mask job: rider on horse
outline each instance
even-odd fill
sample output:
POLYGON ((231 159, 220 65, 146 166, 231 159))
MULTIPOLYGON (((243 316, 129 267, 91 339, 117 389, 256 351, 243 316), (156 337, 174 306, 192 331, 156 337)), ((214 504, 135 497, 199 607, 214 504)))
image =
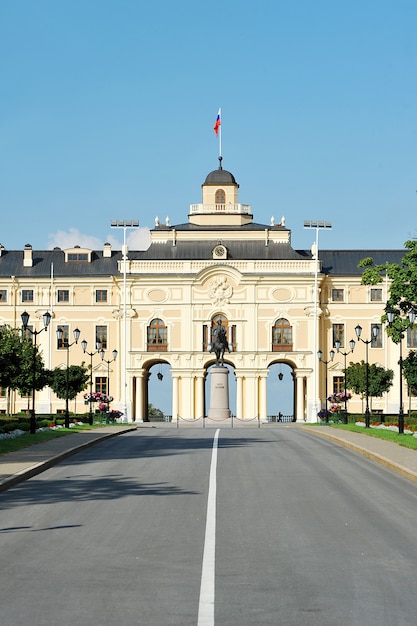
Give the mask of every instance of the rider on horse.
POLYGON ((224 354, 225 350, 231 351, 227 339, 226 334, 226 330, 222 324, 222 320, 217 320, 217 326, 213 327, 212 338, 212 343, 211 347, 210 352, 215 352, 216 356, 216 364, 224 364, 224 354))

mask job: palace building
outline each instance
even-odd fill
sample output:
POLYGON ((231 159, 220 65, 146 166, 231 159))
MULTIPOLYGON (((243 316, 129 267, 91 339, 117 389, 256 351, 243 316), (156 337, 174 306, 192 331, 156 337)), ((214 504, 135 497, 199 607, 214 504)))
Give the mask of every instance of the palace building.
MULTIPOLYGON (((232 174, 223 168, 221 156, 218 168, 208 174, 202 186, 201 204, 191 204, 186 223, 173 225, 156 221, 150 232, 151 242, 148 249, 115 251, 106 243, 101 251, 77 248, 36 251, 28 244, 19 252, 0 245, 0 324, 21 327, 21 313, 29 313, 29 326, 35 330, 43 327, 42 317, 46 310, 52 314, 50 327, 36 338, 47 368, 66 367, 67 348, 77 327, 88 344, 85 355, 79 346, 71 347, 71 363, 91 362, 93 391, 110 392, 114 399, 113 408, 123 409, 127 421, 147 421, 149 370, 157 364, 169 364, 173 419, 196 420, 208 415, 208 373, 216 358, 209 351, 212 329, 219 319, 226 328, 231 351, 224 356, 234 380, 233 389, 236 419, 267 419, 268 413, 278 412, 267 406, 271 367, 281 363, 291 370, 293 382, 292 402, 294 422, 317 421, 317 411, 325 405, 325 394, 344 390, 344 365, 365 359, 394 370, 394 383, 389 393, 372 401, 372 409, 388 413, 399 411, 399 347, 390 340, 381 324, 389 285, 363 286, 358 261, 371 255, 377 263, 400 262, 404 250, 316 250, 294 250, 291 245, 291 233, 283 219, 266 224, 255 222, 251 205, 239 202, 239 185, 232 174), (355 328, 360 323, 364 340, 371 339, 374 325, 380 331, 371 344, 359 341, 350 355, 349 340, 356 339, 355 328), (86 355, 95 353, 97 339, 106 353, 105 359, 86 355), (332 362, 328 356, 337 339, 341 345, 332 362), (117 359, 108 363, 113 349, 118 351, 117 359), (57 340, 56 329, 63 329, 63 339, 57 340), (317 351, 322 350, 322 362, 318 360, 317 351)), ((36 413, 56 413, 63 410, 63 402, 48 388, 36 393, 36 413)), ((8 397, 4 389, 0 401, 0 410, 4 413, 9 402, 11 413, 27 409, 29 400, 15 393, 8 397)), ((404 341, 403 354, 417 347, 417 334, 413 329, 404 341)), ((354 395, 348 405, 349 412, 364 410, 363 399, 354 395)), ((70 411, 86 412, 82 393, 70 406, 70 411)), ((417 409, 416 398, 408 398, 404 381, 404 396, 412 409, 417 409)))

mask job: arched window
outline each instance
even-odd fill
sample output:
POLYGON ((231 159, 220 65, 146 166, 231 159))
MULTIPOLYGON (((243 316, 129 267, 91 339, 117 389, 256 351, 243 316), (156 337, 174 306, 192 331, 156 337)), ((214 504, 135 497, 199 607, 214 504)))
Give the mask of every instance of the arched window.
POLYGON ((230 325, 227 318, 221 314, 216 314, 211 320, 210 328, 208 325, 203 325, 203 335, 202 337, 203 351, 207 351, 208 348, 212 341, 212 333, 214 328, 217 324, 218 320, 222 320, 222 324, 226 330, 226 335, 230 348, 234 351, 236 351, 236 325, 230 325))
POLYGON ((161 319, 156 318, 152 320, 147 328, 147 351, 167 351, 167 327, 161 319))
POLYGON ((279 318, 275 323, 272 329, 272 351, 292 351, 292 345, 293 341, 292 336, 292 328, 288 320, 284 318, 279 318))
POLYGON ((225 195, 225 191, 222 189, 217 189, 215 194, 215 198, 216 210, 224 210, 226 199, 225 195))

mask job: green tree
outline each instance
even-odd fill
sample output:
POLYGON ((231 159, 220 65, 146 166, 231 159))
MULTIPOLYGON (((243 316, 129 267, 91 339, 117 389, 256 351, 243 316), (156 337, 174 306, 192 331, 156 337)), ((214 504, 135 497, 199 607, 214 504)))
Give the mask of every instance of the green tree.
MULTIPOLYGON (((79 393, 87 388, 89 379, 88 369, 83 362, 81 365, 71 365, 68 369, 68 399, 73 400, 79 393)), ((51 372, 50 381, 50 386, 58 398, 62 399, 66 399, 67 387, 67 368, 62 369, 57 367, 51 372)))
POLYGON ((0 386, 4 388, 18 389, 18 378, 21 371, 24 348, 24 342, 21 331, 12 328, 8 326, 3 326, 0 335, 0 386))
MULTIPOLYGON (((400 342, 404 332, 411 326, 407 314, 412 309, 417 310, 417 240, 409 240, 404 243, 405 253, 399 264, 393 263, 375 264, 372 257, 366 257, 359 262, 358 266, 364 268, 362 276, 362 284, 374 285, 382 282, 385 277, 389 277, 389 297, 385 307, 385 312, 390 310, 394 312, 395 316, 393 324, 386 327, 387 333, 396 344, 400 342)), ((387 322, 386 312, 381 318, 381 322, 387 322)))
POLYGON ((42 357, 37 348, 31 340, 23 335, 21 330, 5 326, 1 328, 0 337, 0 386, 11 389, 18 390, 23 394, 27 394, 32 390, 33 386, 34 359, 35 361, 35 389, 38 390, 43 388, 48 382, 48 370, 45 369, 42 357))
MULTIPOLYGON (((387 392, 392 385, 393 377, 393 371, 374 364, 368 364, 368 393, 369 397, 381 397, 383 393, 387 392)), ((366 364, 363 360, 359 363, 350 363, 346 370, 346 377, 347 387, 363 397, 366 395, 366 364)))
POLYGON ((162 418, 162 420, 164 416, 163 411, 155 407, 150 403, 148 405, 148 419, 151 418, 162 418))
POLYGON ((409 387, 410 393, 417 396, 417 353, 414 351, 410 351, 407 357, 402 361, 403 373, 409 387))

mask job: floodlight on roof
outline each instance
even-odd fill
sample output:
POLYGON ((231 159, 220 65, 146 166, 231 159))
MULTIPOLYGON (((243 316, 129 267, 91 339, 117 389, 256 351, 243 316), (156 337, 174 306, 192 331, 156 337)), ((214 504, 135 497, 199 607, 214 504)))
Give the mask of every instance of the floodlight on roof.
POLYGON ((137 220, 112 220, 111 223, 111 227, 116 228, 135 228, 139 227, 139 221, 137 220))
POLYGON ((315 220, 305 220, 304 223, 304 228, 309 228, 318 229, 316 228, 325 229, 330 229, 333 227, 332 226, 331 222, 325 221, 319 220, 321 221, 315 220))

